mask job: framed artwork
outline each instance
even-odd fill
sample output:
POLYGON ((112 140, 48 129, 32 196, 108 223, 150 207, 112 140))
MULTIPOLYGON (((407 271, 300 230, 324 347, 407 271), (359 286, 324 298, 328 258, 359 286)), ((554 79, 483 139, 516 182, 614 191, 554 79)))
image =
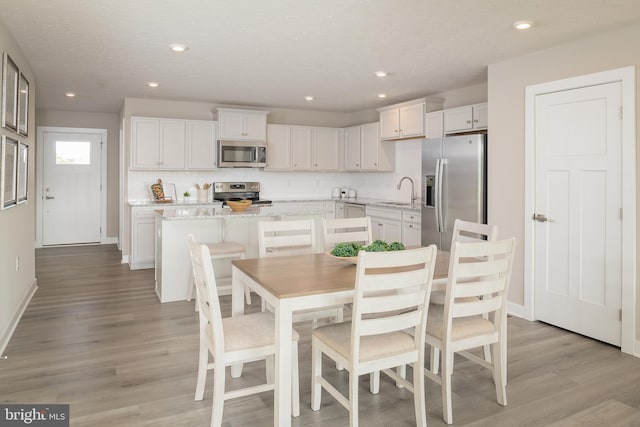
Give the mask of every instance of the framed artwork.
POLYGON ((17 204, 17 168, 18 146, 18 142, 4 135, 2 137, 2 161, 1 165, 2 167, 0 181, 1 192, 0 195, 0 209, 5 209, 17 204))
POLYGON ((28 191, 28 152, 29 146, 19 141, 18 146, 17 169, 17 204, 25 203, 27 199, 28 191))
POLYGON ((17 107, 18 97, 18 85, 19 75, 18 68, 14 62, 7 53, 4 53, 3 61, 2 110, 2 126, 17 131, 17 119, 18 111, 17 107))
POLYGON ((19 75, 18 88, 18 101, 17 130, 19 134, 24 136, 28 136, 28 125, 29 103, 29 83, 24 74, 20 73, 19 75))

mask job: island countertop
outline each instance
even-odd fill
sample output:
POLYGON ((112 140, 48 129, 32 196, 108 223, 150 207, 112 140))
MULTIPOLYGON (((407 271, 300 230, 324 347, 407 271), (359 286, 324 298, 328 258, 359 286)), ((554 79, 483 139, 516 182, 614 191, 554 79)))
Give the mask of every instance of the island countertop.
POLYGON ((251 206, 242 212, 233 212, 229 207, 204 208, 174 207, 166 209, 159 209, 154 212, 164 220, 183 220, 206 219, 220 219, 250 217, 265 217, 285 215, 289 216, 302 215, 325 215, 325 205, 318 205, 299 203, 291 203, 289 204, 275 204, 268 206, 251 206))

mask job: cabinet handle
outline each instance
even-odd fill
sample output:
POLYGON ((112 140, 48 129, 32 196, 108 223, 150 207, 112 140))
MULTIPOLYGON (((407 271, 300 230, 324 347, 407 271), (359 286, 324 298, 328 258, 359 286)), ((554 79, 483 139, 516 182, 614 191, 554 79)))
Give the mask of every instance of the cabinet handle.
POLYGON ((357 164, 356 162, 355 166, 359 166, 358 162, 357 164))
POLYGON ((379 226, 383 226, 383 224, 381 223, 376 224, 379 226))
POLYGON ((396 129, 395 132, 396 134, 400 132, 396 129))
POLYGON ((314 167, 317 167, 319 165, 315 164, 314 163, 314 167))
POLYGON ((377 166, 377 163, 374 163, 374 166, 377 166))
POLYGON ((471 121, 469 120, 466 121, 467 124, 471 124, 471 121))
POLYGON ((478 120, 476 119, 472 120, 475 122, 473 123, 478 123, 478 120))

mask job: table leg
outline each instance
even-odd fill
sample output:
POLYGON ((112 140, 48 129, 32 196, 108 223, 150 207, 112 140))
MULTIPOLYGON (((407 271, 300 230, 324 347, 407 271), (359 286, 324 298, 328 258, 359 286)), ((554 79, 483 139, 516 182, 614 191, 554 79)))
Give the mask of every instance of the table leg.
MULTIPOLYGON (((232 266, 232 316, 240 316, 244 314, 244 284, 240 277, 243 274, 234 266, 232 266)), ((243 364, 239 363, 231 366, 231 374, 232 378, 239 378, 242 373, 243 364)))
POLYGON ((291 426, 291 380, 292 376, 291 367, 291 359, 292 355, 291 351, 292 329, 292 312, 290 304, 288 300, 279 300, 275 310, 276 341, 275 374, 275 391, 274 414, 274 426, 287 427, 291 426))

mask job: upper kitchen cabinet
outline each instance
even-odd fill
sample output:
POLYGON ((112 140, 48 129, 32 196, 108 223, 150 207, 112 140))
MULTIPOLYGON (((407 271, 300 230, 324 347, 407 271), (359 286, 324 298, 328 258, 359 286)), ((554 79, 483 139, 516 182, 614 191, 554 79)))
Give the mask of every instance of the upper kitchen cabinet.
POLYGON ((312 170, 312 128, 305 126, 291 126, 291 157, 290 170, 312 170))
POLYGON ((267 111, 249 110, 218 108, 219 135, 218 139, 227 140, 241 140, 264 141, 266 140, 267 111))
POLYGON ((186 125, 184 120, 137 117, 132 117, 131 128, 131 169, 186 169, 186 155, 185 151, 186 145, 186 125))
POLYGON ((292 171, 338 171, 341 166, 340 155, 342 130, 337 128, 287 125, 269 125, 267 143, 267 165, 265 169, 269 171, 287 170, 292 171))
POLYGON ((342 130, 337 128, 321 127, 312 127, 313 143, 313 170, 322 171, 336 171, 340 169, 340 143, 342 130))
POLYGON ((274 124, 267 127, 267 160, 265 170, 270 171, 287 170, 291 170, 291 126, 285 125, 278 125, 274 124))
POLYGON ((425 102, 424 98, 378 109, 380 113, 380 138, 384 140, 404 139, 407 138, 420 137, 424 135, 425 102))
POLYGON ((434 111, 436 112, 427 113, 425 116, 425 138, 441 138, 444 136, 443 117, 444 114, 443 111, 434 111))
POLYGON ((395 147, 393 142, 389 142, 381 141, 379 137, 379 122, 344 128, 344 169, 352 171, 393 171, 395 164, 395 147))
POLYGON ((487 129, 488 124, 487 107, 487 103, 482 103, 462 107, 444 110, 444 133, 447 134, 487 129))
POLYGON ((211 121, 193 120, 189 120, 185 122, 187 127, 186 131, 187 169, 194 170, 202 169, 203 170, 210 170, 216 168, 216 122, 211 121))

